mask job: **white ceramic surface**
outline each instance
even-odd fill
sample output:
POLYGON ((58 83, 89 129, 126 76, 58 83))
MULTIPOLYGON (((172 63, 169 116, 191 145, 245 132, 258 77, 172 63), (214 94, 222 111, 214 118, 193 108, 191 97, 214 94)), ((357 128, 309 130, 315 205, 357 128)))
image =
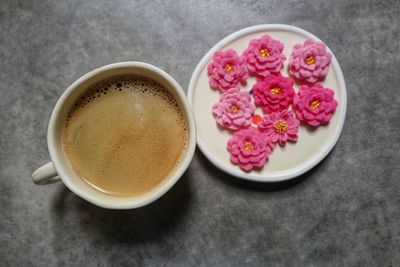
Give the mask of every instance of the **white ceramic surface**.
MULTIPOLYGON (((307 39, 320 40, 315 36, 308 32, 293 26, 276 24, 255 26, 243 29, 228 36, 215 45, 201 60, 197 66, 191 78, 188 91, 188 99, 193 111, 197 126, 197 142, 200 149, 213 164, 220 169, 236 177, 255 181, 268 182, 275 182, 287 180, 301 175, 316 165, 332 150, 340 135, 344 123, 347 101, 345 81, 339 65, 334 55, 330 69, 326 77, 322 82, 324 86, 333 89, 339 105, 332 119, 328 125, 317 127, 314 131, 304 126, 300 126, 298 142, 294 143, 287 143, 285 147, 276 146, 267 163, 261 170, 254 170, 248 173, 243 171, 237 166, 232 164, 229 159, 229 154, 226 148, 226 144, 231 135, 228 131, 219 129, 213 116, 211 110, 212 105, 218 101, 220 95, 219 91, 211 89, 208 82, 207 66, 212 59, 213 54, 218 50, 230 48, 236 49, 241 54, 251 39, 258 38, 264 34, 268 34, 284 43, 284 53, 287 59, 281 72, 284 76, 289 76, 288 69, 288 60, 293 46, 297 43, 302 43, 307 39)), ((255 82, 255 78, 250 76, 246 86, 242 86, 242 90, 249 91, 255 82)), ((295 83, 296 93, 299 87, 299 83, 295 83)), ((257 108, 256 113, 262 115, 262 111, 257 108)))
POLYGON ((148 204, 156 200, 168 191, 178 180, 187 168, 191 161, 194 154, 196 143, 196 130, 194 118, 184 93, 179 84, 170 76, 160 69, 152 65, 140 62, 120 62, 101 67, 90 72, 83 76, 71 85, 62 95, 57 102, 52 114, 48 127, 47 140, 51 161, 38 169, 32 175, 33 182, 40 185, 56 182, 61 180, 71 191, 90 202, 101 207, 113 209, 127 209, 140 207, 148 204), (134 197, 120 197, 107 194, 95 189, 76 175, 62 152, 61 143, 61 131, 64 125, 68 112, 79 96, 93 84, 113 76, 124 74, 138 74, 152 79, 157 81, 166 87, 173 95, 183 110, 188 126, 188 138, 187 147, 182 157, 180 164, 163 181, 163 182, 151 191, 143 195, 134 197))

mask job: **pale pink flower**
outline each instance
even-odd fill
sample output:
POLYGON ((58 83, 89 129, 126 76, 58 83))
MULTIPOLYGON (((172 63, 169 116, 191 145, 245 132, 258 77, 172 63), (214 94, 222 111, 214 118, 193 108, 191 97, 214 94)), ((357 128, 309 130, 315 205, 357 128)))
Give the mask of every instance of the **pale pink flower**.
POLYGON ((283 67, 283 61, 287 59, 283 53, 282 53, 284 46, 280 41, 274 39, 268 35, 264 35, 259 39, 255 39, 251 40, 247 49, 243 53, 248 71, 256 75, 265 77, 271 74, 278 73, 283 67))
POLYGON ((261 133, 254 127, 251 127, 246 129, 242 129, 234 133, 232 138, 227 142, 227 148, 230 153, 230 159, 233 164, 239 165, 240 168, 247 172, 255 168, 259 168, 263 167, 268 157, 272 151, 270 144, 270 140, 268 137, 261 133))
POLYGON ((339 103, 334 99, 334 91, 328 88, 324 88, 320 82, 311 86, 305 85, 301 86, 298 93, 294 99, 294 108, 297 116, 299 120, 312 126, 318 126, 325 123, 328 123, 331 119, 339 103))
POLYGON ((230 89, 221 95, 219 102, 213 105, 212 110, 218 124, 228 129, 233 130, 238 130, 242 128, 246 128, 250 126, 251 122, 252 116, 255 110, 255 105, 252 103, 251 98, 247 92, 243 91, 236 91, 236 89, 230 89))
POLYGON ((279 74, 277 75, 270 75, 259 81, 253 86, 253 91, 254 101, 257 106, 261 106, 265 113, 270 113, 283 110, 288 109, 289 105, 292 104, 295 93, 293 86, 293 81, 291 78, 283 76, 279 74))
POLYGON ((298 138, 298 133, 300 121, 295 117, 293 111, 285 110, 281 112, 275 112, 269 115, 265 115, 263 119, 258 123, 258 129, 267 136, 269 137, 272 143, 279 143, 279 145, 284 146, 288 140, 289 141, 296 142, 298 138))
POLYGON ((310 83, 315 83, 321 78, 325 76, 328 72, 329 68, 332 58, 332 54, 326 50, 326 46, 323 42, 314 41, 309 39, 302 44, 297 44, 293 47, 293 51, 289 59, 289 70, 290 74, 296 77, 297 79, 306 81, 310 83))
POLYGON ((225 92, 229 89, 236 88, 236 90, 240 90, 240 83, 245 84, 247 79, 248 75, 243 57, 237 54, 234 49, 228 49, 225 51, 219 51, 215 52, 212 62, 208 64, 207 70, 209 78, 209 83, 212 88, 220 90, 221 92, 225 92))

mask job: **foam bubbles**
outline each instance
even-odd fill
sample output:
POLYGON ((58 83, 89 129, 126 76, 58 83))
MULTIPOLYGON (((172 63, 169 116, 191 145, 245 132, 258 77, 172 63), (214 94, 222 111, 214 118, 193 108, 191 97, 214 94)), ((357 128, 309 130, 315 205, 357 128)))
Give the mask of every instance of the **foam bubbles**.
POLYGON ((117 76, 104 80, 93 85, 83 94, 78 98, 70 111, 66 120, 65 127, 68 127, 68 125, 71 120, 74 113, 79 112, 89 107, 92 102, 99 101, 102 97, 109 96, 123 92, 129 92, 135 94, 141 95, 144 97, 152 97, 162 101, 167 105, 164 105, 162 112, 172 112, 176 114, 175 120, 183 125, 182 129, 185 133, 187 131, 186 120, 181 108, 179 104, 172 94, 162 85, 156 81, 142 76, 130 74, 131 75, 125 75, 117 76))

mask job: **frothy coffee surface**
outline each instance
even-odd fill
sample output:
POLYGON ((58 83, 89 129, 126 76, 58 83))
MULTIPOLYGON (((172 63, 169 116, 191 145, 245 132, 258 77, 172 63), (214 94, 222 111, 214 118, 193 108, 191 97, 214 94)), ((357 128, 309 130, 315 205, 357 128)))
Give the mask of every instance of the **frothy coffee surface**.
POLYGON ((129 75, 115 77, 96 84, 79 98, 70 112, 62 134, 63 150, 73 169, 82 179, 99 190, 109 194, 123 196, 137 196, 150 191, 159 185, 171 172, 178 164, 185 149, 188 136, 186 122, 182 111, 174 97, 160 84, 150 79, 140 76, 129 75))

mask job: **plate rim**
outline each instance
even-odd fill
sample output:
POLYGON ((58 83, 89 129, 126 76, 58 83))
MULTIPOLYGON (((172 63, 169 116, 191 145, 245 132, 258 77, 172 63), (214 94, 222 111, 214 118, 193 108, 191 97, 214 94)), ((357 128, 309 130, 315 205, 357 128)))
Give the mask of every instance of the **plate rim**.
MULTIPOLYGON (((274 175, 256 174, 251 172, 247 173, 239 170, 228 167, 211 153, 202 139, 199 133, 197 132, 197 144, 201 151, 214 166, 223 171, 235 177, 247 180, 259 182, 279 182, 289 180, 297 177, 305 173, 314 167, 324 159, 332 150, 336 144, 341 134, 346 116, 347 104, 347 91, 342 71, 338 62, 334 54, 327 45, 327 50, 332 53, 332 65, 337 71, 337 78, 341 95, 340 103, 339 107, 341 111, 341 115, 339 118, 338 124, 333 134, 329 143, 323 147, 323 149, 315 155, 299 169, 295 168, 295 170, 290 172, 285 172, 282 174, 274 175)), ((188 90, 188 102, 194 113, 193 102, 194 90, 194 86, 201 72, 213 54, 222 47, 246 35, 262 31, 275 30, 289 31, 300 34, 314 40, 321 41, 318 37, 307 31, 294 26, 283 24, 260 24, 239 30, 225 37, 213 46, 202 58, 197 65, 190 79, 188 90)))

